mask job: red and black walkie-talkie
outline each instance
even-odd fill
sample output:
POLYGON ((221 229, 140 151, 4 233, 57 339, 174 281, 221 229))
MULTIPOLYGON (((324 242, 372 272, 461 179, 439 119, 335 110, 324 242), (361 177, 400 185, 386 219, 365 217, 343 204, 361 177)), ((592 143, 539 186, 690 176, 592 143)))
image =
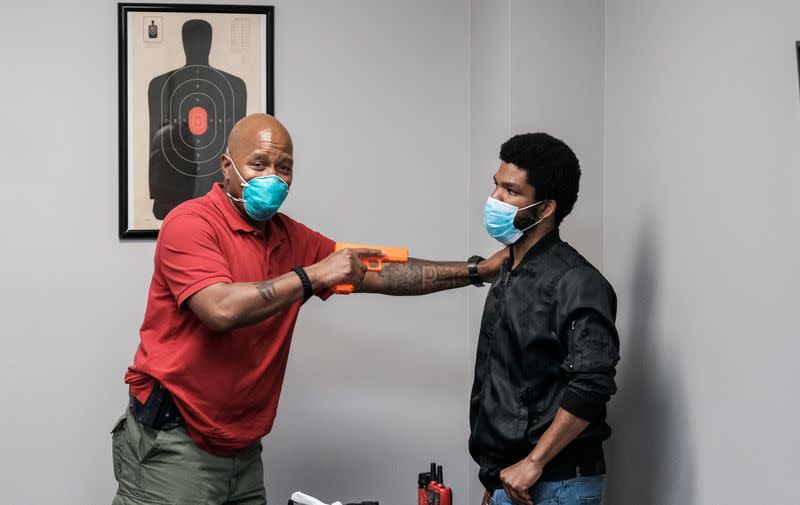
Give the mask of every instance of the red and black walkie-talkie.
POLYGON ((452 491, 450 487, 445 486, 443 478, 443 467, 438 465, 437 472, 438 492, 438 496, 437 505, 452 505, 452 491))
POLYGON ((443 474, 443 468, 441 465, 437 466, 436 463, 431 463, 431 468, 430 472, 420 473, 418 477, 418 505, 452 505, 452 489, 444 485, 443 474))
POLYGON ((426 472, 424 473, 420 473, 418 477, 418 505, 429 505, 428 498, 428 486, 432 479, 430 472, 426 472))
POLYGON ((428 505, 439 505, 438 482, 436 481, 437 471, 437 466, 435 462, 431 464, 431 479, 427 487, 428 505))

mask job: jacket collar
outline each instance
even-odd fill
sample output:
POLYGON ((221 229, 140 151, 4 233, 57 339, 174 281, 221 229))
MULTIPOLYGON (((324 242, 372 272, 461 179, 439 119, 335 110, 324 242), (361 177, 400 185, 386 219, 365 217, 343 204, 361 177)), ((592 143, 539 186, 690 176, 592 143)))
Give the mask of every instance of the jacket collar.
MULTIPOLYGON (((519 267, 523 266, 534 258, 542 255, 554 247, 557 243, 561 242, 559 229, 555 228, 532 246, 527 252, 521 261, 519 267)), ((510 250, 510 256, 507 262, 508 269, 511 269, 515 258, 514 259, 513 246, 510 250)))

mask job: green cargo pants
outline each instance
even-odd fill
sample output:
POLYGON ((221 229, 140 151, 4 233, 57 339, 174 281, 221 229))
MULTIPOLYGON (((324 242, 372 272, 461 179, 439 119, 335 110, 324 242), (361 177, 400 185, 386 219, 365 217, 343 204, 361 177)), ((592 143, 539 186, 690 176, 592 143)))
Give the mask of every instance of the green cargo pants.
POLYGON ((266 505, 261 455, 262 447, 260 442, 229 458, 218 457, 205 452, 194 444, 184 426, 165 431, 153 429, 138 422, 127 411, 117 422, 112 431, 114 474, 119 486, 111 505, 266 505))

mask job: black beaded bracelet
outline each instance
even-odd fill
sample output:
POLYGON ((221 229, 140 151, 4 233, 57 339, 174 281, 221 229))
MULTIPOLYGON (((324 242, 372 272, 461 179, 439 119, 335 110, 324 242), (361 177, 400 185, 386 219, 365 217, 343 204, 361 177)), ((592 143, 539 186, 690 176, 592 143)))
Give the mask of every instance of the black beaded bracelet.
POLYGON ((307 274, 303 268, 298 266, 292 267, 292 271, 298 275, 302 284, 304 291, 304 301, 310 299, 313 294, 313 290, 311 282, 307 274))

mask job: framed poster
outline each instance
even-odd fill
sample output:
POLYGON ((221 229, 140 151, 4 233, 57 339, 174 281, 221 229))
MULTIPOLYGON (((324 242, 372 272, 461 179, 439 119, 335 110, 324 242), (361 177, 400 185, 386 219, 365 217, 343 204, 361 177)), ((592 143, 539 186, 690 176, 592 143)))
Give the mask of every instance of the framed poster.
POLYGON ((273 44, 274 14, 272 6, 119 3, 118 8, 119 121, 119 233, 121 238, 156 237, 166 214, 182 202, 206 194, 215 183, 222 180, 220 157, 225 151, 228 135, 234 124, 246 115, 256 112, 273 113, 273 44))

